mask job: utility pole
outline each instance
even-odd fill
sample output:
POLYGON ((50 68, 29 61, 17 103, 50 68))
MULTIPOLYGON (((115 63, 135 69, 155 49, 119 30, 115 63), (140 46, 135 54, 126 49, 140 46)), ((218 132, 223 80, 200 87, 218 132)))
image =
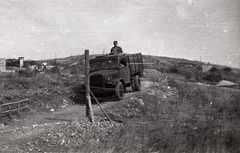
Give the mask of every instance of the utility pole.
POLYGON ((55 51, 55 67, 57 63, 56 53, 55 51))
POLYGON ((239 69, 240 67, 240 49, 238 47, 238 65, 237 65, 239 69))
POLYGON ((86 89, 86 116, 89 117, 89 118, 93 124, 94 125, 95 125, 93 112, 92 107, 90 93, 90 86, 89 71, 89 50, 85 50, 85 77, 86 85, 85 83, 86 89))

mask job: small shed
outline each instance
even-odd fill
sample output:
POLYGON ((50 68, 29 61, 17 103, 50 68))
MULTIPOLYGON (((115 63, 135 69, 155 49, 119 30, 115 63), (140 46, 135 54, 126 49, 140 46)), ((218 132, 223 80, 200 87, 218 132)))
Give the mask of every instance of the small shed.
POLYGON ((0 58, 0 71, 5 71, 6 69, 6 62, 5 58, 0 58))
POLYGON ((18 58, 19 62, 19 68, 23 68, 24 64, 24 57, 20 57, 18 58))

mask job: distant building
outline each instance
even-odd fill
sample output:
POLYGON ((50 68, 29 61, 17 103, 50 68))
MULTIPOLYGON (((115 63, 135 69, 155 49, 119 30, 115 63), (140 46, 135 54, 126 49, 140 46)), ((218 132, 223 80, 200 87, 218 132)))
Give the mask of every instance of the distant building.
POLYGON ((0 58, 0 71, 5 71, 6 69, 6 62, 5 58, 0 58))
POLYGON ((6 69, 6 62, 5 58, 0 58, 0 71, 5 71, 6 69))
POLYGON ((24 64, 24 57, 19 57, 18 61, 19 59, 19 68, 23 68, 24 64))

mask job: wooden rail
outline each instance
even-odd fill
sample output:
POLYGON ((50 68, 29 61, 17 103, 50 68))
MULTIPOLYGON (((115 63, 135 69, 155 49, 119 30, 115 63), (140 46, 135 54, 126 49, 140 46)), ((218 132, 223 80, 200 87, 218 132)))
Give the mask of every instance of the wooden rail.
POLYGON ((11 116, 11 114, 15 112, 17 112, 17 113, 20 117, 20 111, 25 108, 27 108, 29 111, 29 100, 31 99, 26 99, 18 101, 15 102, 5 103, 1 105, 0 106, 0 121, 2 117, 2 114, 8 114, 9 116, 10 118, 11 116), (28 104, 24 104, 24 102, 28 102, 28 104), (7 106, 8 110, 3 109, 6 108, 7 106))

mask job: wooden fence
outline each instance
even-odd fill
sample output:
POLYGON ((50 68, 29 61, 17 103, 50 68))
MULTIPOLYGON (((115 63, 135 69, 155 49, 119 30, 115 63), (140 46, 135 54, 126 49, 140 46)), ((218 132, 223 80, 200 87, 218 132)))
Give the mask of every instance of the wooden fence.
POLYGON ((28 108, 26 109, 30 110, 29 107, 29 100, 31 99, 25 99, 23 100, 17 101, 15 102, 5 103, 1 105, 0 106, 0 121, 1 119, 3 114, 5 114, 9 115, 10 118, 12 113, 17 113, 20 117, 20 111, 25 108, 28 108))

